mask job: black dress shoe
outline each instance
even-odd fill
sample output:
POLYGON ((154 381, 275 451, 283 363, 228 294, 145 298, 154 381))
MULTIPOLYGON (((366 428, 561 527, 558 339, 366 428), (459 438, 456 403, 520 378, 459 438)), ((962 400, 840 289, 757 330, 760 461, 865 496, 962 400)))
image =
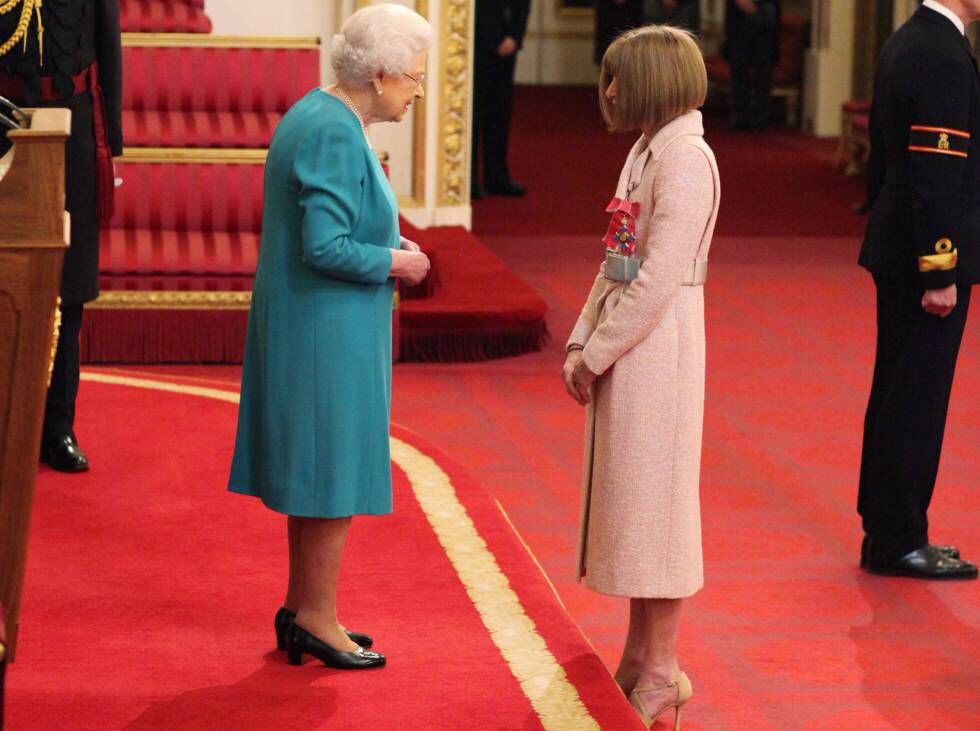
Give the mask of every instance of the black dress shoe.
POLYGON ((486 192, 491 195, 496 195, 516 198, 525 196, 526 192, 526 188, 519 184, 512 182, 508 182, 501 185, 487 185, 486 192))
POLYGON ((290 665, 302 665, 302 659, 304 654, 312 655, 329 667, 345 670, 368 669, 386 666, 386 657, 379 653, 360 647, 355 652, 344 652, 335 649, 304 629, 293 621, 287 633, 287 645, 288 661, 290 665))
POLYGON ((87 457, 78 445, 74 437, 70 435, 64 435, 53 439, 45 440, 41 450, 41 461, 47 464, 54 469, 63 472, 80 472, 89 470, 87 457))
MULTIPOLYGON (((929 544, 930 547, 952 559, 960 559, 960 552, 956 546, 946 545, 935 545, 929 544)), ((860 567, 867 568, 868 564, 871 540, 869 536, 865 535, 862 542, 861 548, 860 567)))
MULTIPOLYGON (((274 619, 274 624, 277 641, 277 649, 281 651, 287 649, 287 632, 289 627, 294 623, 296 615, 295 613, 283 606, 277 612, 274 619)), ((345 630, 349 639, 361 647, 366 648, 370 648, 373 644, 373 638, 365 634, 345 630)))
POLYGON ((864 570, 872 574, 888 576, 899 576, 935 580, 956 580, 977 579, 978 570, 975 564, 951 557, 934 546, 927 545, 891 562, 879 562, 870 557, 864 570))

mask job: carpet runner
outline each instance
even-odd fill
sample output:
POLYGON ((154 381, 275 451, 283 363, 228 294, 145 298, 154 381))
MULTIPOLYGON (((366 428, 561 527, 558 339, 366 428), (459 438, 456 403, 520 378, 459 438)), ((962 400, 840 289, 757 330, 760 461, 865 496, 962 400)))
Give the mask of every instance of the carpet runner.
POLYGON ((85 372, 78 414, 93 468, 89 473, 67 476, 43 468, 38 481, 17 660, 7 675, 7 719, 11 729, 393 729, 397 728, 640 729, 637 718, 495 502, 465 471, 417 435, 396 426, 391 430, 396 496, 394 515, 354 520, 343 568, 340 610, 348 625, 371 632, 390 662, 384 670, 356 673, 333 671, 310 659, 301 669, 289 666, 275 648, 271 619, 281 600, 286 574, 285 520, 252 499, 225 492, 235 426, 237 392, 226 383, 196 378, 147 377, 123 370, 85 372))

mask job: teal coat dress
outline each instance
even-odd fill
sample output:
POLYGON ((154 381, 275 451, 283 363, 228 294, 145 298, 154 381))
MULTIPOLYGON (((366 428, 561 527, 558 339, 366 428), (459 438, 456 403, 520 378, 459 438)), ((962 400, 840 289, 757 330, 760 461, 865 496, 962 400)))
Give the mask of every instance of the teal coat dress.
POLYGON ((229 491, 259 497, 270 509, 289 515, 324 518, 388 513, 392 510, 389 435, 393 289, 391 250, 400 246, 397 204, 388 181, 355 116, 341 101, 317 88, 297 102, 282 119, 271 142, 265 170, 262 241, 248 321, 236 442, 229 481, 229 491))

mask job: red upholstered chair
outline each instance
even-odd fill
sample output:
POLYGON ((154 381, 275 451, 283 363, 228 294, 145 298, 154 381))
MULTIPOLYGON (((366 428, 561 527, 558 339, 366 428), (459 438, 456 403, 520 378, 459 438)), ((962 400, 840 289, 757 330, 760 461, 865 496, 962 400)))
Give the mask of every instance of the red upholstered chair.
POLYGON ((190 45, 179 47, 123 47, 124 63, 127 72, 123 95, 124 125, 127 147, 186 147, 263 148, 267 146, 282 114, 296 101, 319 83, 319 52, 317 48, 226 48, 203 45, 190 45))
MULTIPOLYGON (((809 36, 809 22, 798 14, 783 12, 780 29, 780 58, 773 70, 772 97, 785 99, 786 122, 790 127, 799 125, 803 74, 803 59, 809 36)), ((709 81, 712 86, 729 92, 731 84, 731 73, 729 61, 721 56, 714 56, 705 60, 709 81)))
POLYGON ((203 1, 193 0, 121 0, 120 7, 121 28, 123 32, 182 33, 211 33, 213 23, 203 10, 203 1))

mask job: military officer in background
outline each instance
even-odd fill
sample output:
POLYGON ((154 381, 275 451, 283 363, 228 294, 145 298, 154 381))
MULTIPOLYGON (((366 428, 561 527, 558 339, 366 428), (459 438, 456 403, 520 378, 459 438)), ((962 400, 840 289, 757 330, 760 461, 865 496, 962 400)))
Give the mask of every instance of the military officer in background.
POLYGON ((511 120, 514 79, 517 55, 522 46, 529 16, 530 0, 475 0, 474 85, 471 192, 472 198, 479 199, 484 193, 521 198, 526 192, 524 187, 511 179, 508 164, 509 135, 511 120), (482 148, 483 188, 479 184, 479 152, 482 148))
POLYGON ((874 375, 865 422, 858 505, 865 533, 860 564, 869 573, 935 579, 976 579, 977 566, 960 558, 956 547, 930 545, 927 515, 937 474, 955 365, 967 316, 972 284, 980 279, 980 78, 970 45, 964 35, 965 24, 980 19, 980 0, 929 0, 885 43, 878 61, 870 123, 869 199, 871 211, 859 261, 873 276, 876 288, 878 337, 874 375))
MULTIPOLYGON (((112 157, 122 154, 121 113, 121 38, 118 0, 13 0, 15 8, 0 16, 0 95, 24 107, 50 106, 67 107, 72 111, 72 127, 66 153, 66 207, 71 217, 70 246, 65 255, 61 293, 61 326, 51 383, 47 395, 40 458, 59 471, 76 472, 88 469, 88 461, 77 441, 74 430, 75 405, 79 384, 79 338, 84 304, 98 297, 99 222, 111 217, 113 186, 112 157), (29 20, 26 28, 20 23, 26 8, 29 20)), ((10 144, 0 136, 0 155, 10 144)))

